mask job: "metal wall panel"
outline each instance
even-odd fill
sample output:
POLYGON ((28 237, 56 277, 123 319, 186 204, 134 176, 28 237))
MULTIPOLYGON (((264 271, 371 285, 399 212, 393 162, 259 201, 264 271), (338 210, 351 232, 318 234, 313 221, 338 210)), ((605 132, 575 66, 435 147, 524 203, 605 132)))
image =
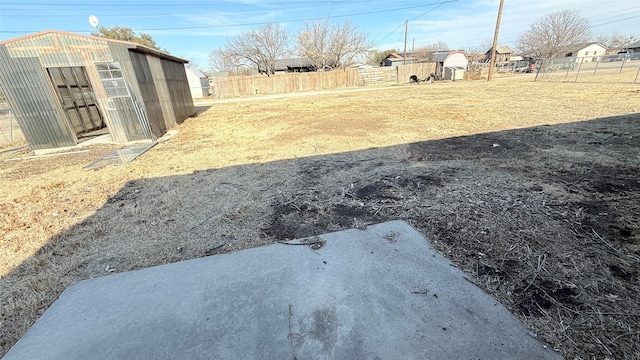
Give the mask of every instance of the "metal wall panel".
POLYGON ((181 123, 189 117, 195 115, 195 107, 191 95, 185 69, 183 64, 163 59, 161 59, 162 66, 165 76, 166 82, 168 86, 177 123, 181 123))
POLYGON ((12 58, 31 57, 36 57, 40 59, 43 67, 85 66, 95 61, 114 61, 110 53, 107 41, 93 38, 88 38, 78 37, 62 33, 48 33, 38 36, 31 37, 8 44, 7 45, 12 58))
POLYGON ((62 67, 83 67, 94 91, 88 96, 99 106, 91 110, 101 112, 114 141, 121 142, 154 139, 162 135, 169 128, 195 113, 182 60, 138 45, 61 32, 49 31, 5 42, 0 47, 0 84, 3 88, 30 145, 35 149, 71 146, 77 143, 76 134, 47 73, 47 68, 62 67), (112 79, 115 84, 105 83, 96 67, 96 63, 118 63, 122 71, 122 79, 112 79), (114 89, 118 91, 117 95, 112 94, 114 89), (112 92, 107 94, 106 87, 112 92))
POLYGON ((136 75, 129 52, 128 46, 120 43, 110 43, 109 46, 114 57, 120 64, 123 74, 131 95, 131 105, 134 112, 132 113, 122 108, 125 112, 119 115, 117 119, 120 123, 116 126, 120 129, 126 130, 128 132, 123 136, 130 141, 133 139, 155 139, 156 137, 151 129, 148 119, 148 114, 145 108, 141 89, 136 79, 136 75))
POLYGON ((3 89, 9 103, 16 116, 17 121, 27 141, 34 150, 76 145, 77 141, 75 133, 71 127, 50 81, 37 57, 12 58, 5 44, 0 46, 0 85, 3 89))
POLYGON ((138 84, 140 86, 142 98, 144 102, 144 106, 147 111, 150 127, 156 137, 162 136, 170 126, 167 126, 166 119, 170 114, 164 114, 164 107, 161 105, 157 88, 157 82, 151 68, 154 62, 158 58, 153 56, 132 51, 129 52, 131 57, 138 84))
POLYGON ((106 111, 113 120, 112 134, 117 134, 122 137, 117 140, 118 142, 137 141, 149 139, 144 133, 141 123, 138 121, 131 121, 131 119, 138 119, 138 115, 137 110, 131 98, 127 97, 121 97, 119 98, 111 98, 107 100, 107 107, 106 111))
MULTIPOLYGON (((81 66, 85 68, 96 95, 96 101, 100 106, 104 106, 104 93, 93 64, 95 59, 113 61, 106 41, 98 39, 84 38, 62 33, 53 33, 49 32, 6 43, 2 46, 6 47, 6 56, 16 63, 26 66, 30 59, 36 59, 39 65, 30 70, 39 78, 39 82, 33 83, 31 90, 23 97, 23 101, 33 107, 37 107, 42 118, 23 117, 24 124, 20 124, 22 129, 34 128, 56 137, 56 141, 44 141, 40 138, 30 138, 25 134, 28 143, 35 149, 51 148, 77 145, 77 137, 55 91, 45 68, 81 66), (56 136, 59 128, 66 128, 67 134, 56 136), (51 99, 46 102, 48 109, 43 109, 42 97, 51 99), (55 112, 58 116, 52 116, 46 112, 55 112)), ((105 121, 109 127, 109 118, 105 115, 105 121)))

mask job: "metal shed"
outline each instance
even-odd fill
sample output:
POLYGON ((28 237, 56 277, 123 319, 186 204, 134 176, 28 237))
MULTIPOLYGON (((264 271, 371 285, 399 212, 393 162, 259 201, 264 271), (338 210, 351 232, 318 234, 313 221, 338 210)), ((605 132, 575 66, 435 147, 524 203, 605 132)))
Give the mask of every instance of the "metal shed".
POLYGON ((209 90, 209 80, 200 70, 194 69, 186 68, 186 73, 190 89, 191 95, 194 99, 207 97, 210 95, 209 90))
POLYGON ((84 137, 108 130, 113 141, 117 143, 145 140, 153 140, 163 135, 168 129, 195 114, 195 108, 191 97, 184 65, 187 61, 136 43, 50 30, 0 42, 0 84, 29 145, 35 150, 74 146, 84 137))
MULTIPOLYGON (((466 69, 468 65, 468 57, 464 51, 439 51, 434 53, 434 59, 436 63, 436 74, 441 77, 445 78, 445 68, 449 67, 454 68, 461 68, 466 69)), ((453 74, 449 71, 449 75, 453 74)), ((454 79, 448 78, 450 80, 454 79)))

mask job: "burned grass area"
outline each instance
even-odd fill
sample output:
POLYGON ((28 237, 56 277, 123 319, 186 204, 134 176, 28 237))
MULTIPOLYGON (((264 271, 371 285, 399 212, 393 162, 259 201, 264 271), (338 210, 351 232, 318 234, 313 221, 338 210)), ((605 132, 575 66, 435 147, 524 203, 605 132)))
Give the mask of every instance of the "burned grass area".
POLYGON ((635 309, 640 297, 640 190, 638 183, 640 146, 634 139, 640 127, 636 116, 541 127, 418 143, 386 151, 384 155, 365 152, 350 156, 298 161, 298 183, 272 203, 271 219, 263 230, 270 237, 281 239, 309 236, 391 220, 405 220, 425 234, 435 246, 467 274, 468 279, 498 299, 532 329, 537 336, 567 357, 630 358, 636 357, 640 315, 635 309), (581 132, 580 140, 567 142, 562 139, 581 132), (348 175, 343 172, 335 163, 348 164, 348 175), (610 130, 605 134, 596 130, 603 126, 610 130), (314 179, 312 186, 305 181, 308 177, 314 179))

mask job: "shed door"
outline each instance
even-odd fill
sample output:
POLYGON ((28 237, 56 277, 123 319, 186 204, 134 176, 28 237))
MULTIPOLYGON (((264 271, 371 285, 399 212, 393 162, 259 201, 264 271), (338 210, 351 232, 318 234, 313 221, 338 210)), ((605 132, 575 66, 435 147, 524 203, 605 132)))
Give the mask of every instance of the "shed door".
POLYGON ((87 75, 85 67, 53 67, 47 69, 48 73, 61 101, 63 107, 67 115, 76 134, 80 137, 94 131, 102 129, 106 127, 103 117, 95 101, 92 88, 87 75))

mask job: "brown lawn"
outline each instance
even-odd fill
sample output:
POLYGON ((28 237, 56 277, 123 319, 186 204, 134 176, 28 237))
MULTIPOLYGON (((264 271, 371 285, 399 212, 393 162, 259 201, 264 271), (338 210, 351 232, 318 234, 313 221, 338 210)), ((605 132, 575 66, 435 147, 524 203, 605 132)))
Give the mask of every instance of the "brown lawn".
POLYGON ((196 104, 199 114, 176 127, 179 133, 167 142, 161 143, 132 163, 89 171, 82 167, 117 147, 105 145, 90 147, 88 152, 33 159, 27 150, 0 153, 0 356, 6 352, 70 283, 81 280, 150 266, 258 246, 300 236, 308 236, 395 219, 407 220, 479 285, 515 313, 541 339, 568 358, 636 358, 638 351, 640 320, 640 206, 640 84, 614 82, 613 77, 601 76, 598 83, 531 82, 531 77, 440 83, 229 101, 202 101, 196 104))

